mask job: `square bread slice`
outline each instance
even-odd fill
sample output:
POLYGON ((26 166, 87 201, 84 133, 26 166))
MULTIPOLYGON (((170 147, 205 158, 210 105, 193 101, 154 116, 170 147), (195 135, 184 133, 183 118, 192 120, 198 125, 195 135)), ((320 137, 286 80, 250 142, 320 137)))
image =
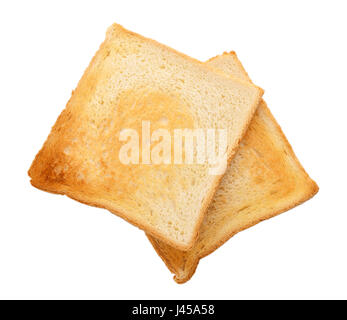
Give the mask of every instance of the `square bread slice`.
MULTIPOLYGON (((318 191, 318 186, 308 175, 302 167, 278 124, 270 112, 265 102, 261 101, 247 132, 234 158, 228 168, 217 191, 201 226, 199 237, 193 248, 185 252, 175 249, 148 235, 149 239, 157 252, 171 272, 175 274, 175 282, 182 283, 188 281, 194 274, 200 259, 210 254, 237 233, 254 225, 264 220, 275 216, 300 204, 314 196, 318 191)), ((240 78, 251 81, 235 53, 231 52, 211 59, 206 64, 211 67, 240 78)))
POLYGON ((149 136, 142 133, 144 123, 149 123, 151 131, 163 128, 171 132, 175 129, 223 129, 227 131, 227 160, 233 156, 252 118, 263 93, 262 89, 242 80, 230 78, 212 71, 202 63, 154 41, 124 29, 115 23, 108 29, 105 40, 87 68, 65 108, 57 120, 42 148, 37 155, 29 171, 32 185, 46 191, 64 195, 88 205, 105 208, 172 246, 184 250, 190 249, 195 241, 205 212, 216 190, 222 175, 211 175, 209 163, 197 164, 151 163, 141 143, 151 143, 149 136), (136 131, 139 144, 139 154, 129 148, 132 163, 126 164, 119 159, 125 143, 119 140, 126 129, 136 131))

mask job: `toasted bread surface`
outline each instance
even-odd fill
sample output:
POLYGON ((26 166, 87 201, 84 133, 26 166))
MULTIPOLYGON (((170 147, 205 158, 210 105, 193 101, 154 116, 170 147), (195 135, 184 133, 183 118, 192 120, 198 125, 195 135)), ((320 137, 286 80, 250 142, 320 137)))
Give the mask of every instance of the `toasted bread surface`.
MULTIPOLYGON (((171 247, 157 239, 147 235, 158 254, 163 260, 171 272, 175 274, 175 282, 182 283, 188 281, 194 274, 200 259, 211 253, 237 233, 254 225, 264 220, 275 216, 300 204, 310 198, 318 192, 318 186, 308 175, 300 164, 284 134, 268 108, 265 102, 261 101, 247 132, 218 189, 201 226, 199 238, 193 247, 188 251, 184 252, 171 247)), ((240 78, 251 81, 235 53, 231 52, 211 59, 205 63, 211 67, 240 78)))
POLYGON ((143 37, 114 24, 107 32, 106 38, 85 72, 65 109, 60 115, 44 145, 37 155, 29 171, 32 185, 46 191, 65 195, 86 204, 107 209, 173 247, 183 250, 191 248, 195 241, 204 215, 223 175, 209 175, 209 164, 149 164, 143 161, 141 141, 147 139, 142 135, 143 121, 150 122, 151 133, 157 129, 166 129, 171 132, 175 129, 216 128, 226 129, 228 133, 227 156, 230 162, 249 124, 263 93, 261 89, 245 81, 227 77, 213 71, 201 63, 154 41, 143 37), (137 130, 139 146, 139 164, 125 164, 120 161, 119 154, 124 144, 119 138, 124 129, 137 130))

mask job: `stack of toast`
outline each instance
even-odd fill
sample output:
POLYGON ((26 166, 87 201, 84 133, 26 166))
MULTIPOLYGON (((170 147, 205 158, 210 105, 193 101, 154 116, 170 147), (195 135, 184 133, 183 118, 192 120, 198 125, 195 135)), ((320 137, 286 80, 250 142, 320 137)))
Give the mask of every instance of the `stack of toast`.
POLYGON ((263 90, 253 84, 234 52, 226 53, 202 63, 161 44, 129 31, 114 23, 107 31, 106 38, 83 75, 66 106, 53 127, 46 141, 34 160, 29 171, 32 185, 46 191, 64 195, 86 204, 107 209, 143 230, 159 255, 175 277, 175 282, 184 283, 192 277, 201 258, 207 256, 238 232, 296 206, 312 197, 318 190, 316 183, 311 179, 300 164, 282 131, 262 98, 263 90), (189 145, 184 138, 176 144, 176 133, 198 132, 189 145), (212 163, 206 160, 214 150, 222 157, 212 163), (201 143, 207 149, 200 154, 196 147, 201 143), (207 135, 214 132, 213 139, 207 135), (180 158, 176 149, 181 151, 180 158))

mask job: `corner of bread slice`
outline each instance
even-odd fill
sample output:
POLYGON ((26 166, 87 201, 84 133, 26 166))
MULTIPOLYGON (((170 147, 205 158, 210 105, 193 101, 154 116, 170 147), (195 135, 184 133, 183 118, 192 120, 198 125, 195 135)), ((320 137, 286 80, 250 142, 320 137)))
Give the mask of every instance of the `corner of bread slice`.
POLYGON ((175 274, 173 278, 176 283, 181 285, 186 283, 191 279, 195 272, 198 264, 197 264, 192 274, 185 273, 183 270, 181 273, 175 274))
POLYGON ((107 39, 113 36, 117 33, 125 32, 127 31, 122 25, 115 23, 114 23, 108 27, 106 33, 106 39, 107 39))
POLYGON ((319 187, 317 183, 313 180, 311 178, 311 183, 312 185, 310 194, 309 198, 313 197, 314 196, 318 193, 319 189, 319 187))
POLYGON ((173 280, 178 284, 183 284, 187 282, 192 278, 195 273, 197 268, 200 261, 200 259, 198 258, 194 258, 194 260, 191 264, 189 268, 183 268, 178 271, 180 272, 175 273, 173 280))
POLYGON ((228 52, 227 51, 223 52, 223 53, 210 58, 204 62, 207 63, 208 63, 216 59, 223 57, 230 56, 237 57, 236 52, 234 51, 230 51, 228 52))
POLYGON ((319 187, 317 183, 305 172, 307 176, 307 200, 311 198, 317 194, 319 190, 319 187))
POLYGON ((298 188, 296 201, 291 204, 287 209, 282 211, 284 211, 288 210, 305 202, 312 198, 318 193, 319 189, 319 188, 316 182, 310 178, 304 169, 302 168, 303 169, 303 173, 305 176, 305 181, 304 185, 300 188, 298 188))
MULTIPOLYGON (((213 72, 240 83, 245 86, 251 88, 255 89, 256 95, 256 101, 255 106, 257 107, 260 102, 262 97, 264 93, 264 89, 256 85, 252 82, 249 80, 247 76, 242 78, 236 76, 232 74, 227 74, 223 71, 221 67, 217 67, 219 66, 214 64, 221 58, 225 59, 225 56, 221 55, 210 59, 203 64, 203 67, 213 71, 213 72)), ((236 55, 231 55, 230 53, 229 57, 230 57, 234 60, 238 61, 238 59, 235 59, 236 55)))
POLYGON ((197 268, 200 259, 193 255, 189 255, 189 253, 171 247, 159 240, 146 233, 146 236, 152 245, 158 255, 172 274, 174 274, 173 278, 175 282, 179 284, 183 284, 190 280, 194 274, 197 268))

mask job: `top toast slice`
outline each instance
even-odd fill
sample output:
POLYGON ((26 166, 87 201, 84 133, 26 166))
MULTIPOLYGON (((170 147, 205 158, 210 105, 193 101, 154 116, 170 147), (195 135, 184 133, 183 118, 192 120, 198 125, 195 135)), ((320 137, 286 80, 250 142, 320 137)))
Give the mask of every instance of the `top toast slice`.
POLYGON ((209 164, 152 164, 142 157, 141 141, 151 142, 142 134, 143 122, 149 123, 151 131, 162 128, 169 130, 191 128, 217 128, 227 130, 227 158, 231 159, 250 122, 262 95, 263 91, 254 85, 213 72, 201 63, 161 44, 126 30, 115 23, 107 31, 106 38, 79 82, 66 107, 59 117, 46 141, 36 157, 29 171, 32 185, 40 189, 68 196, 83 203, 107 209, 174 247, 184 250, 190 249, 195 240, 205 212, 222 177, 209 175, 209 164), (121 132, 127 129, 136 130, 139 146, 139 164, 124 164, 120 159, 120 152, 125 143, 120 141, 121 132))
MULTIPOLYGON (((318 190, 318 186, 308 175, 300 164, 282 131, 263 100, 261 101, 244 138, 235 156, 227 170, 218 189, 201 226, 199 237, 193 248, 185 252, 175 249, 152 237, 148 237, 155 249, 172 273, 175 273, 175 282, 182 283, 187 281, 193 276, 200 259, 213 252, 235 234, 260 222, 292 208, 311 198, 318 190)), ((206 64, 211 67, 240 78, 250 81, 249 77, 234 52, 210 59, 206 64)))

